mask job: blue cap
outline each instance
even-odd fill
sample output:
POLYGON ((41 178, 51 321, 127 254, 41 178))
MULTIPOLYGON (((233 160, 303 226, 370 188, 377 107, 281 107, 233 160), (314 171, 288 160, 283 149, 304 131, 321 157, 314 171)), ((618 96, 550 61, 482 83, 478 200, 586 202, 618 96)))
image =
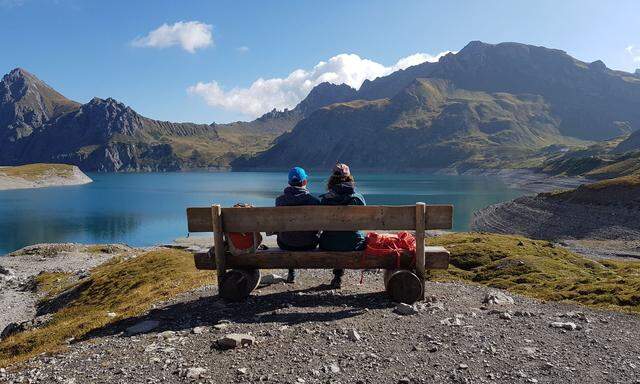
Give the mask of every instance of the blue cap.
POLYGON ((289 172, 288 176, 288 180, 289 184, 297 184, 302 182, 307 179, 307 175, 304 169, 300 167, 293 167, 289 172))

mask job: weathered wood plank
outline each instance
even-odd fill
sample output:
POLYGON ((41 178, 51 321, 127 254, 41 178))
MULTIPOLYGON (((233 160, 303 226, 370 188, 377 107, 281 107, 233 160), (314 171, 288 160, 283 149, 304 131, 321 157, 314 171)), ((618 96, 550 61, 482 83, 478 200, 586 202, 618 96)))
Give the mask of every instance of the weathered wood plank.
POLYGON ((215 257, 217 273, 217 279, 219 291, 222 288, 223 278, 226 271, 226 259, 222 225, 221 206, 219 205, 213 205, 210 210, 210 216, 212 219, 214 242, 215 257))
MULTIPOLYGON (((413 267, 413 256, 408 254, 401 255, 399 266, 395 256, 379 257, 365 257, 363 251, 353 252, 337 252, 325 251, 293 252, 276 249, 261 251, 251 254, 235 256, 228 255, 226 259, 226 268, 259 269, 284 269, 288 268, 305 269, 328 269, 332 268, 353 269, 404 269, 413 267)), ((447 269, 449 262, 449 252, 442 247, 425 247, 426 269, 447 269)), ((193 255, 197 269, 216 269, 215 259, 210 253, 200 253, 193 255)))
POLYGON ((426 212, 426 203, 418 202, 415 207, 416 213, 415 235, 416 243, 416 274, 420 282, 422 288, 421 293, 424 297, 425 273, 425 226, 426 222, 425 218, 426 212))
MULTIPOLYGON (((251 232, 258 231, 265 232, 288 231, 321 230, 406 230, 415 229, 415 206, 298 206, 290 207, 222 208, 222 219, 225 232, 251 232)), ((427 205, 425 229, 452 229, 453 206, 449 205, 427 205)), ((188 228, 189 232, 211 232, 213 227, 212 218, 210 208, 187 208, 188 228)))

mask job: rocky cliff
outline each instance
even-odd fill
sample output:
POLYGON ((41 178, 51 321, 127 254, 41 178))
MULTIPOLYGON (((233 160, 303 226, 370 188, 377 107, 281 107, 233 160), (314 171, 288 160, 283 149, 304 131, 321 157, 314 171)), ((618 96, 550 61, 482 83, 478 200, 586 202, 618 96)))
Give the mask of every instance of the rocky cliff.
POLYGON ((43 162, 75 164, 84 170, 93 171, 172 171, 196 168, 225 168, 238 156, 249 155, 268 148, 277 136, 292 129, 297 123, 318 108, 350 98, 355 90, 346 86, 323 83, 311 92, 309 97, 292 110, 272 111, 253 121, 224 124, 209 124, 175 123, 150 119, 140 115, 131 108, 111 98, 104 99, 96 98, 83 105, 67 99, 33 75, 22 69, 18 68, 5 75, 0 83, 0 164, 9 165, 43 162))

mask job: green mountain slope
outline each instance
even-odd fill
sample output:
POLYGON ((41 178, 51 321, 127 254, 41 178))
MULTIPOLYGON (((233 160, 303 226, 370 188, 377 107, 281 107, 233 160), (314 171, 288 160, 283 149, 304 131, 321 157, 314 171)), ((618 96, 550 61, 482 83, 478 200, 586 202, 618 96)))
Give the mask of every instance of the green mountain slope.
POLYGON ((416 78, 437 78, 450 80, 457 88, 490 92, 504 92, 514 94, 534 94, 542 96, 549 104, 552 112, 559 120, 559 130, 563 135, 589 140, 599 140, 608 139, 640 128, 640 79, 633 74, 609 69, 602 61, 587 63, 576 59, 561 50, 516 43, 489 44, 473 40, 457 54, 448 54, 435 63, 424 63, 363 84, 358 93, 358 98, 371 100, 392 97, 416 78))
POLYGON ((461 167, 485 166, 526 157, 527 153, 552 144, 574 142, 561 135, 558 129, 559 123, 542 97, 533 95, 516 95, 504 93, 491 93, 459 89, 450 81, 438 79, 416 79, 394 97, 370 101, 362 100, 336 104, 320 109, 299 123, 293 131, 280 137, 272 148, 252 159, 240 159, 232 164, 237 167, 284 167, 294 163, 309 167, 329 167, 337 161, 344 161, 361 168, 410 169, 439 168, 455 165, 461 167))

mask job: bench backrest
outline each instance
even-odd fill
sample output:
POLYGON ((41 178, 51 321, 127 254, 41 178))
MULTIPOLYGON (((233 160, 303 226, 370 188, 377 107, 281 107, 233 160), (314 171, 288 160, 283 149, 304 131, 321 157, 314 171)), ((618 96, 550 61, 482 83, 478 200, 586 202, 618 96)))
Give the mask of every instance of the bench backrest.
MULTIPOLYGON (((221 208, 221 222, 222 228, 214 228, 214 222, 211 207, 193 208, 187 208, 188 228, 189 232, 268 232, 318 230, 407 230, 416 229, 416 205, 409 206, 297 206, 277 207, 221 208)), ((425 229, 451 229, 453 224, 453 205, 425 205, 425 229)))

